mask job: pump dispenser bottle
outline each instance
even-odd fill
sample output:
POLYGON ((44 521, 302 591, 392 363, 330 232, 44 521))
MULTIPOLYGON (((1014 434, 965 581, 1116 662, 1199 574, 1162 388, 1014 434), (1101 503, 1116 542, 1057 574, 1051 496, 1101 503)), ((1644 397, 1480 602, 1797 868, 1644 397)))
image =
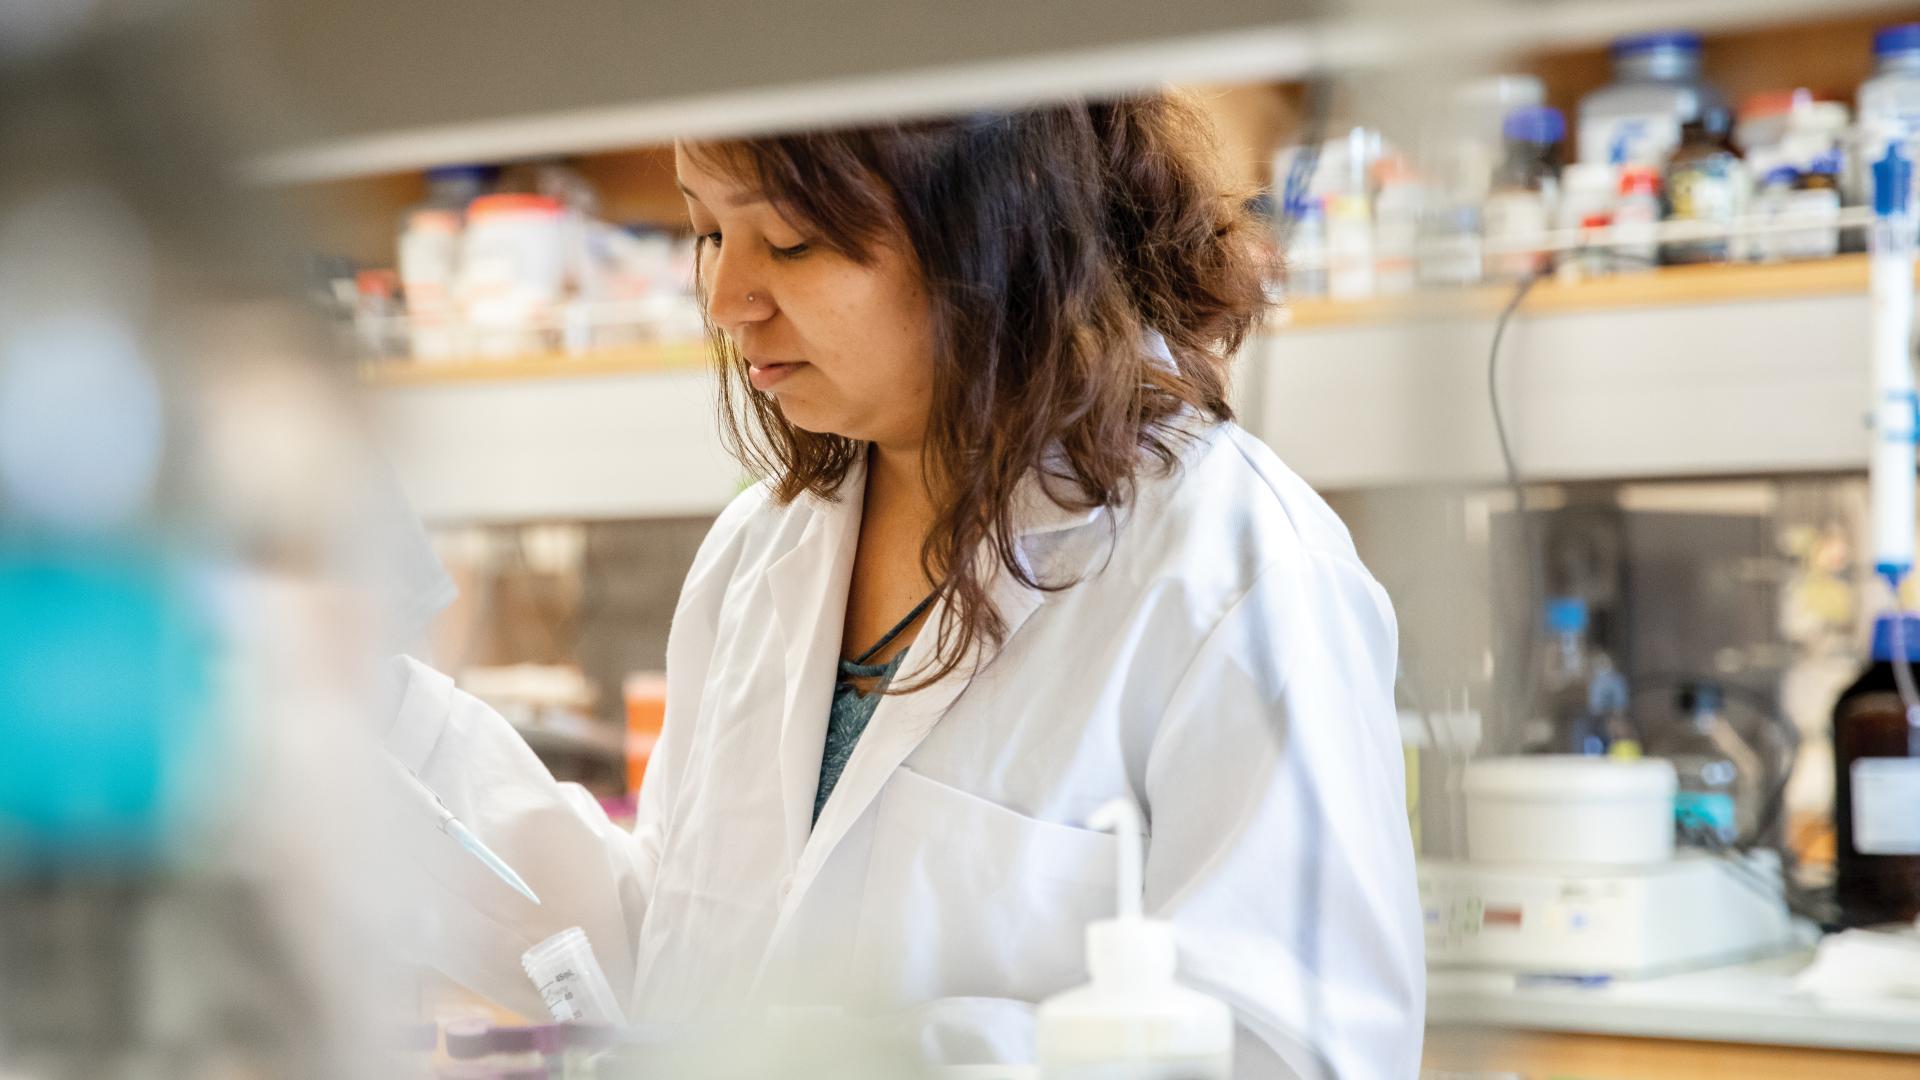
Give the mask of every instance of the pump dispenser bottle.
POLYGON ((1040 1073, 1043 1080, 1231 1080, 1234 1023, 1226 1004, 1175 983, 1177 948, 1171 923, 1145 918, 1142 912, 1142 829, 1138 811, 1129 801, 1117 800, 1101 807, 1088 822, 1092 828, 1114 830, 1119 840, 1117 917, 1089 924, 1086 939, 1090 983, 1047 999, 1039 1006, 1037 1036, 1040 1073))

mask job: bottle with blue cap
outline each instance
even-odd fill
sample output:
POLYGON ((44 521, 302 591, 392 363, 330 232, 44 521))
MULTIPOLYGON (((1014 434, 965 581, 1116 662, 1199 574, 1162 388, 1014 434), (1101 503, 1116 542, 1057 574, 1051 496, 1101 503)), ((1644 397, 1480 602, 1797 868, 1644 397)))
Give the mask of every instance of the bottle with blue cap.
POLYGON ((1920 732, 1912 725, 1900 695, 1894 666, 1904 649, 1906 662, 1920 665, 1920 616, 1905 614, 1877 619, 1870 666, 1838 698, 1831 717, 1835 777, 1836 897, 1845 926, 1867 926, 1892 922, 1909 923, 1920 915, 1920 732))
MULTIPOLYGON (((1884 157, 1888 143, 1898 144, 1906 161, 1913 162, 1920 154, 1920 94, 1920 23, 1909 23, 1880 29, 1873 37, 1874 74, 1860 85, 1857 97, 1857 113, 1862 159, 1870 166, 1884 157)), ((1875 189, 1870 176, 1865 176, 1867 190, 1861 193, 1864 198, 1872 198, 1875 189)))
POLYGON ((1726 107, 1721 93, 1701 77, 1702 40, 1695 32, 1673 31, 1618 38, 1611 47, 1613 81, 1583 98, 1579 106, 1578 161, 1663 168, 1679 144, 1683 125, 1714 107, 1726 107))
POLYGON ((1547 600, 1544 611, 1546 637, 1538 664, 1536 707, 1523 741, 1528 752, 1598 755, 1608 753, 1615 740, 1631 735, 1625 720, 1628 701, 1627 682, 1605 654, 1591 647, 1588 639, 1589 609, 1585 599, 1564 595, 1547 600))
POLYGON ((1559 202, 1559 186, 1565 125, 1562 114, 1549 106, 1528 106, 1511 111, 1503 127, 1507 155, 1494 174, 1484 214, 1491 277, 1513 281, 1548 268, 1550 257, 1541 247, 1559 202))

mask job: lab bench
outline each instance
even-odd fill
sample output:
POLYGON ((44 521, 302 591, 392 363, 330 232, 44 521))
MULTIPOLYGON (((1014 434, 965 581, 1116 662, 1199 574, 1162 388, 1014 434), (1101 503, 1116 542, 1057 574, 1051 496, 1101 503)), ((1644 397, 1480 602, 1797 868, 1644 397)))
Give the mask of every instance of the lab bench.
POLYGON ((1920 1076, 1920 1001, 1886 1000, 1832 1001, 1794 993, 1793 978, 1812 958, 1808 951, 1732 966, 1594 986, 1526 983, 1511 976, 1476 972, 1434 972, 1429 980, 1427 1065, 1436 1070, 1509 1070, 1524 1076, 1571 1076, 1601 1080, 1662 1080, 1669 1077, 1818 1078, 1840 1080, 1920 1076))

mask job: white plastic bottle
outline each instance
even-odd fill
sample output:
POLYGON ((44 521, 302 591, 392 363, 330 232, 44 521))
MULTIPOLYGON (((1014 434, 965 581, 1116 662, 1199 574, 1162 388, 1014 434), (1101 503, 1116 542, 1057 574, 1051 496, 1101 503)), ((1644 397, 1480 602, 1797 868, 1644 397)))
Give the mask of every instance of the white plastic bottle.
POLYGON ((1897 139, 1903 141, 1903 154, 1911 161, 1920 145, 1920 73, 1920 22, 1882 28, 1873 36, 1874 74, 1860 85, 1857 98, 1858 127, 1862 142, 1859 148, 1858 197, 1862 203, 1871 203, 1870 166, 1881 158, 1886 141, 1897 139))
POLYGON ((1701 39, 1692 32, 1662 32, 1618 39, 1612 46, 1613 81, 1583 98, 1579 106, 1578 161, 1662 167, 1680 142, 1681 126, 1724 102, 1718 91, 1701 78, 1701 39))
POLYGON ((1380 295, 1397 295, 1412 292, 1416 285, 1415 255, 1425 197, 1425 189, 1420 180, 1403 163, 1396 163, 1383 178, 1375 203, 1374 217, 1375 289, 1380 295))
POLYGON ((1328 197, 1326 214, 1328 275, 1328 294, 1331 299, 1341 301, 1370 299, 1375 293, 1375 268, 1372 212, 1367 197, 1363 194, 1328 197))
POLYGON ((1041 1080, 1231 1080, 1234 1019, 1226 1004, 1176 983, 1177 949, 1171 924, 1142 916, 1141 824, 1135 806, 1119 799, 1100 808, 1088 823, 1094 828, 1115 830, 1120 840, 1117 918, 1092 922, 1086 930, 1090 983, 1047 999, 1038 1009, 1037 1041, 1041 1080))

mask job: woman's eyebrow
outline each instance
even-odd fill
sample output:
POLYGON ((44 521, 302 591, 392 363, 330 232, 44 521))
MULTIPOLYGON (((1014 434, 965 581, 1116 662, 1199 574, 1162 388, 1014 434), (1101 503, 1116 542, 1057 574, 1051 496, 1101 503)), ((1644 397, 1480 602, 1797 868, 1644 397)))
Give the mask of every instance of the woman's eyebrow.
MULTIPOLYGON (((768 201, 762 193, 750 190, 743 190, 732 195, 728 200, 728 206, 735 208, 768 201)), ((699 202, 705 202, 705 200, 676 177, 676 186, 684 196, 699 202)))

